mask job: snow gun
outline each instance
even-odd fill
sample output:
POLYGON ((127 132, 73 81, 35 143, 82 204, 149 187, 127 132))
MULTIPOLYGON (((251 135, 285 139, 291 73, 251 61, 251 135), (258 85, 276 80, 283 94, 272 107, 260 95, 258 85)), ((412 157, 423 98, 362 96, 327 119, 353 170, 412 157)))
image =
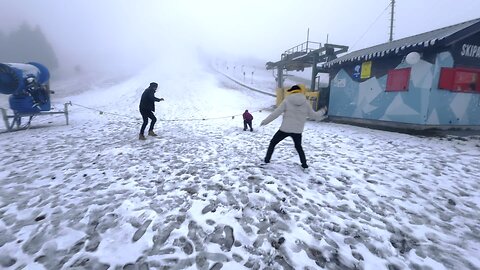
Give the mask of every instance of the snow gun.
POLYGON ((34 114, 43 111, 50 111, 51 109, 49 84, 50 74, 47 68, 39 63, 30 62, 28 63, 0 63, 0 93, 3 94, 10 95, 9 100, 9 106, 15 113, 24 114, 34 114))

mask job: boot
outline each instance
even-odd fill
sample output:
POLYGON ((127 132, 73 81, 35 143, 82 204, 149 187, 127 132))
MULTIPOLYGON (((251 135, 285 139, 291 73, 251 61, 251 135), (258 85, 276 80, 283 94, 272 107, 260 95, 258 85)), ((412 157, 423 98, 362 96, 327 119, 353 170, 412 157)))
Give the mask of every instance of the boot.
POLYGON ((148 133, 149 136, 159 136, 153 132, 153 130, 149 130, 148 133))
POLYGON ((139 140, 146 140, 146 138, 143 134, 139 134, 139 140))

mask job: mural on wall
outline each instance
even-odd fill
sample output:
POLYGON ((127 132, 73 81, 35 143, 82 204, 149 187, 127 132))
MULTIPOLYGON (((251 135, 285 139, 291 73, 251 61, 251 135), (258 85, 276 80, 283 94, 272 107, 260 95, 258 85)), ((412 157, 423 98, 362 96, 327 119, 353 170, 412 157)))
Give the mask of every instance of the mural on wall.
POLYGON ((464 126, 480 128, 480 18, 446 27, 352 52, 324 64, 324 68, 329 70, 332 79, 329 92, 329 114, 332 118, 339 117, 352 122, 376 122, 380 125, 396 125, 400 123, 418 127, 455 127, 464 126))
MULTIPOLYGON (((393 121, 400 121, 408 123, 417 123, 421 121, 422 107, 428 104, 428 92, 431 87, 433 74, 433 65, 424 61, 420 61, 413 66, 411 73, 416 75, 410 77, 411 82, 409 91, 405 92, 385 92, 387 79, 387 75, 379 77, 372 77, 363 82, 359 83, 354 81, 343 70, 339 71, 333 80, 332 87, 330 94, 330 102, 329 115, 376 120, 393 121), (337 87, 341 81, 344 87, 337 87)), ((411 67, 407 64, 403 63, 395 68, 411 67)), ((373 66, 371 61, 368 66, 373 66)))
MULTIPOLYGON (((442 52, 437 55, 435 64, 419 59, 409 64, 405 59, 396 66, 390 68, 395 71, 404 69, 408 70, 407 89, 396 89, 388 92, 387 79, 389 73, 379 77, 371 77, 361 82, 357 81, 355 77, 341 69, 333 79, 330 94, 330 100, 329 115, 372 120, 390 121, 410 124, 427 125, 480 125, 480 93, 459 93, 438 89, 439 74, 442 67, 452 67, 454 62, 451 52, 442 52)), ((360 74, 364 66, 369 70, 374 69, 376 61, 369 61, 367 65, 361 64, 360 74)))
POLYGON ((442 67, 454 67, 454 56, 449 52, 445 52, 438 54, 436 62, 437 62, 435 75, 433 81, 437 83, 431 93, 429 105, 429 112, 426 124, 431 125, 480 125, 480 93, 453 92, 448 90, 438 89, 438 83, 440 79, 440 71, 442 67))

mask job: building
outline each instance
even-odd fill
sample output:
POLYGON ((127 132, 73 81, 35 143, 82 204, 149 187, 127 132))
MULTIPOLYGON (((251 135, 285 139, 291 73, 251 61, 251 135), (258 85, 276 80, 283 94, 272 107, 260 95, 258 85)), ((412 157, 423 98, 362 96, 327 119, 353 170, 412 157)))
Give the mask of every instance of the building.
POLYGON ((329 118, 334 121, 413 129, 428 129, 433 128, 448 129, 452 128, 473 129, 480 129, 480 18, 443 28, 349 53, 326 63, 321 66, 322 72, 330 73, 330 83, 329 88, 321 90, 320 95, 329 106, 329 118))

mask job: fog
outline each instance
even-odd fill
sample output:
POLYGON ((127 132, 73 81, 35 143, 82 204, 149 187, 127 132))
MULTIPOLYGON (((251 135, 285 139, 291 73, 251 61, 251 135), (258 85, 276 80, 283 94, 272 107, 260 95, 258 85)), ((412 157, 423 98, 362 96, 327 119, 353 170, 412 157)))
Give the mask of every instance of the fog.
MULTIPOLYGON (((177 0, 173 1, 125 0, 73 0, 69 1, 57 0, 0 0, 0 31, 7 34, 16 29, 23 23, 40 27, 56 53, 61 69, 70 70, 77 66, 90 71, 131 72, 156 61, 169 68, 186 68, 199 62, 199 57, 235 61, 256 60, 260 63, 278 60, 282 52, 289 48, 306 41, 308 32, 310 41, 328 42, 349 46, 351 51, 388 41, 390 15, 389 0, 367 0, 363 1, 343 0, 330 1, 310 0, 243 0, 239 1, 219 0, 177 0)), ((396 5, 394 39, 408 36, 476 18, 480 9, 480 0, 422 0, 397 0, 396 5)))

